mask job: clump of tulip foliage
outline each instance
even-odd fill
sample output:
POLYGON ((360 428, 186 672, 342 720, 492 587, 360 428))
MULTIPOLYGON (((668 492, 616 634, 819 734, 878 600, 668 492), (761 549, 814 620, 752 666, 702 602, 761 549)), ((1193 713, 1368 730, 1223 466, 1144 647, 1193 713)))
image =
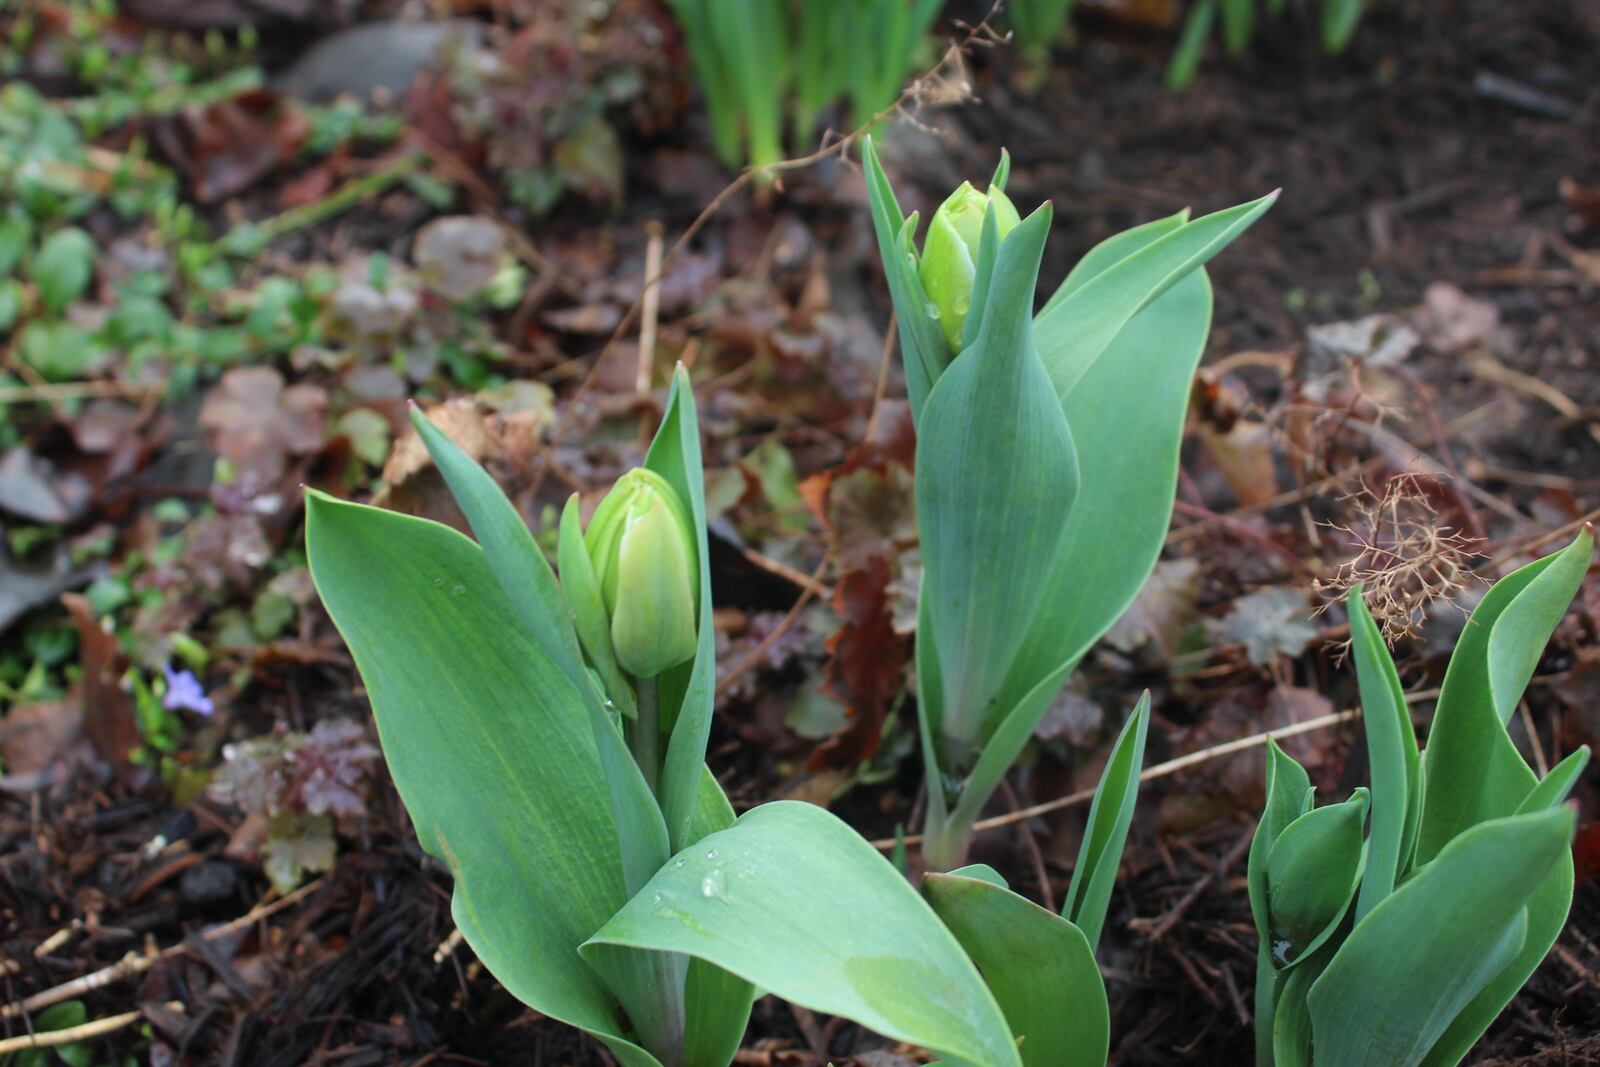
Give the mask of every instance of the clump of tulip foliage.
MULTIPOLYGON (((452 872, 452 915, 468 943, 509 992, 538 1012, 594 1035, 624 1067, 724 1067, 735 1059, 758 990, 852 1021, 952 1062, 992 1067, 1104 1067, 1110 1046, 1109 1006, 1095 956, 1137 796, 1149 717, 1148 694, 1130 714, 1103 772, 1060 914, 1017 895, 992 868, 959 865, 974 818, 1076 662, 1132 598, 1154 563, 1170 515, 1187 388, 1209 324, 1210 292, 1200 266, 1269 207, 1271 197, 1191 222, 1184 214, 1121 233, 1091 250, 1035 317, 1034 288, 1050 206, 1022 218, 1004 197, 1005 162, 985 194, 964 184, 937 213, 920 256, 869 142, 866 157, 873 212, 898 317, 918 442, 916 496, 924 557, 916 663, 929 815, 920 888, 828 810, 787 800, 736 813, 705 763, 716 674, 700 431, 689 376, 679 367, 643 465, 620 478, 585 522, 576 494, 562 512, 554 567, 494 480, 415 408, 410 418, 470 525, 472 538, 442 524, 309 492, 306 539, 312 577, 366 684, 390 771, 423 847, 452 872)), ((1261 1003, 1273 1050, 1316 1048, 1316 1064, 1392 1061, 1337 1057, 1324 1020, 1365 1010, 1362 986, 1330 982, 1372 958, 1365 931, 1423 893, 1469 844, 1490 835, 1523 870, 1464 940, 1484 952, 1442 999, 1468 1045, 1559 930, 1572 873, 1558 854, 1572 821, 1558 806, 1577 764, 1534 786, 1502 727, 1551 627, 1554 598, 1588 554, 1587 541, 1510 577, 1487 597, 1453 665, 1427 761, 1418 761, 1397 691, 1367 692, 1374 649, 1356 634, 1369 722, 1385 723, 1384 761, 1375 749, 1370 842, 1360 843, 1369 800, 1312 811, 1291 770, 1279 774, 1251 863, 1251 893, 1264 934, 1261 1003), (1476 772, 1491 783, 1480 797, 1459 784, 1476 772), (1473 710, 1446 716, 1452 692, 1473 710)), ((1433 933, 1450 921, 1421 909, 1407 943, 1434 966, 1433 933)))
POLYGON ((933 214, 921 252, 916 248, 917 214, 905 219, 869 138, 865 152, 871 212, 899 326, 900 345, 917 437, 915 498, 923 564, 916 646, 919 718, 927 780, 925 851, 930 867, 946 869, 963 862, 971 826, 1083 655, 1129 605, 1157 561, 1171 517, 1191 381, 1209 331, 1213 298, 1202 266, 1269 209, 1276 194, 1191 221, 1186 211, 1117 235, 1090 250, 1035 315, 1035 286, 1052 212, 1048 202, 1023 220, 1004 192, 1010 162, 1004 156, 985 194, 964 183, 933 214))
POLYGON ((1490 589, 1471 616, 1449 663, 1425 750, 1420 755, 1396 668, 1357 587, 1348 599, 1352 647, 1359 682, 1372 784, 1341 803, 1315 808, 1307 772, 1275 745, 1269 749, 1266 808, 1249 852, 1248 887, 1261 944, 1256 993, 1257 1064, 1284 1067, 1356 1067, 1378 1065, 1447 1067, 1459 1062, 1541 962, 1565 923, 1573 892, 1572 840, 1576 814, 1563 804, 1590 754, 1584 746, 1539 779, 1517 750, 1506 729, 1548 640, 1583 580, 1593 553, 1593 537, 1585 531, 1569 547, 1514 571, 1490 589))

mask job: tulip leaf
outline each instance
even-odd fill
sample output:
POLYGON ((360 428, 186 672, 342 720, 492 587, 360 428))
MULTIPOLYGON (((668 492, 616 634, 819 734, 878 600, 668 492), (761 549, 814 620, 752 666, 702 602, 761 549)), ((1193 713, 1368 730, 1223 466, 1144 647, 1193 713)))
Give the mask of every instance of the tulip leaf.
POLYGON ((928 874, 922 890, 933 909, 977 965, 1009 1024, 1025 1067, 1104 1067, 1109 1047, 1109 1012, 1104 986, 1089 939, 1073 923, 988 880, 955 874, 928 874))
POLYGON ((1316 951, 1337 929, 1357 891, 1364 860, 1363 833, 1368 804, 1367 789, 1359 788, 1347 802, 1310 810, 1285 827, 1267 855, 1264 877, 1272 961, 1279 968, 1290 967, 1316 951))
POLYGON ((892 187, 882 167, 871 136, 864 139, 862 153, 872 217, 888 286, 896 312, 900 347, 914 423, 920 427, 924 405, 933 386, 950 362, 951 354, 938 321, 926 312, 930 303, 918 276, 915 245, 916 215, 907 220, 902 214, 892 187))
POLYGON ((1484 822, 1457 836, 1413 877, 1380 902, 1353 930, 1308 993, 1316 1067, 1412 1067, 1423 1063, 1454 1064, 1467 1049, 1434 1047, 1462 1012, 1519 958, 1529 932, 1529 904, 1567 856, 1576 818, 1571 811, 1559 808, 1484 822))
POLYGON ((488 474, 413 405, 411 419, 483 548, 484 558, 527 633, 540 646, 549 662, 563 669, 587 708, 605 777, 625 870, 625 885, 629 892, 636 891, 670 854, 665 825, 650 789, 614 724, 600 704, 593 684, 585 670, 566 600, 545 557, 512 504, 488 474))
MULTIPOLYGON (((1424 801, 1415 862, 1423 865, 1469 827, 1516 812, 1535 787, 1536 778, 1507 735, 1504 724, 1514 710, 1548 640, 1583 579, 1593 553, 1593 536, 1585 529, 1568 547, 1527 565, 1495 583, 1474 611, 1450 661, 1423 757, 1424 801)), ((1571 856, 1563 856, 1528 903, 1529 926, 1522 951, 1455 1020, 1427 1062, 1440 1065, 1458 1062, 1535 970, 1559 934, 1572 903, 1573 871, 1571 856)))
POLYGON ((1392 891, 1409 858, 1408 847, 1414 843, 1421 807, 1420 759, 1406 699, 1393 660, 1365 603, 1359 584, 1347 597, 1353 655, 1358 678, 1372 781, 1372 822, 1367 865, 1358 898, 1355 918, 1358 922, 1392 891))
MULTIPOLYGON (((1268 926, 1267 859, 1282 830, 1312 808, 1313 792, 1307 772, 1269 738, 1265 780, 1266 804, 1252 841, 1248 856, 1247 887, 1258 936, 1258 956, 1255 997, 1257 1060, 1260 1067, 1272 1067, 1275 1020, 1283 977, 1273 960, 1272 937, 1268 926)), ((1311 960, 1300 962, 1292 974, 1312 964, 1311 960)))
POLYGON ((1227 246, 1271 207, 1279 195, 1275 192, 1264 197, 1190 221, 1166 233, 1087 280, 1059 300, 1051 299, 1037 321, 1037 344, 1059 395, 1064 401, 1135 315, 1227 246))
POLYGON ((600 588, 586 544, 580 518, 578 494, 574 493, 564 507, 560 520, 558 544, 558 562, 561 574, 561 584, 572 623, 584 651, 603 682, 607 695, 621 713, 631 719, 638 717, 636 699, 631 686, 616 661, 610 638, 609 623, 600 588))
POLYGON ((1015 228, 999 248, 980 336, 942 376, 929 396, 917 445, 916 501, 924 562, 922 598, 928 603, 931 628, 920 637, 936 644, 944 706, 931 712, 943 739, 942 767, 961 771, 976 752, 991 721, 996 695, 1045 592, 1038 574, 1053 565, 1079 480, 1073 442, 1031 340, 1031 294, 1051 214, 1045 207, 1015 228))
POLYGON ((1588 762, 1590 755, 1590 749, 1585 745, 1567 756, 1527 795, 1515 814, 1520 814, 1545 810, 1564 803, 1588 762))
POLYGON ((1019 1067, 1021 1062, 998 1004, 958 942, 890 863, 839 819, 819 807, 782 800, 746 812, 732 828, 709 835, 675 857, 583 947, 586 957, 627 948, 682 953, 704 959, 774 994, 815 1011, 844 1016, 890 1038, 915 1044, 957 1061, 989 1067, 1019 1067))
POLYGON ((1267 1052, 1263 1057, 1260 1050, 1263 1038, 1258 1033, 1258 1055, 1256 1067, 1314 1067, 1312 1018, 1307 1003, 1307 996, 1317 978, 1321 976, 1333 954, 1333 944, 1325 944, 1322 948, 1301 962, 1285 975, 1279 974, 1281 994, 1274 1006, 1274 1014, 1263 1017, 1269 1023, 1265 1037, 1267 1052))
POLYGON ((1092 954, 1097 947, 1137 799, 1150 711, 1150 694, 1146 690, 1126 722, 1098 784, 1062 914, 1082 931, 1092 954))
POLYGON ((1580 585, 1593 553, 1593 537, 1586 531, 1565 548, 1521 568, 1494 584, 1473 612, 1449 663, 1425 752, 1426 789, 1418 847, 1418 862, 1427 862, 1460 832, 1484 820, 1512 814, 1535 783, 1535 777, 1504 730, 1549 638, 1580 585))
POLYGON ((695 811, 713 710, 715 678, 715 642, 700 435, 693 392, 686 370, 681 365, 676 369, 661 425, 646 456, 646 467, 665 478, 688 508, 696 537, 699 576, 697 650, 692 660, 664 672, 658 679, 663 730, 670 732, 660 791, 661 803, 673 848, 680 849, 696 840, 693 831, 695 811))
MULTIPOLYGON (((596 802, 609 793, 584 696, 531 636, 477 544, 441 524, 337 500, 313 491, 307 502, 307 545, 311 572, 330 615, 350 648, 369 693, 388 766, 424 849, 447 864, 455 878, 452 913, 468 944, 509 991, 536 1010, 596 1035, 629 1067, 647 1067, 656 1060, 624 1035, 617 998, 577 953, 578 946, 629 899, 611 805, 596 802)), ((628 1010, 644 1012, 641 996, 628 1010)))

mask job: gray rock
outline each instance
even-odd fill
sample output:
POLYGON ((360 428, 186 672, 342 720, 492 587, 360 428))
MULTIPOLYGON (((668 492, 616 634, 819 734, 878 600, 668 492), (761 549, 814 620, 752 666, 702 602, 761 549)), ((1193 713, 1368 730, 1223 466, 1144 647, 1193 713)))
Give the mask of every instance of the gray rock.
POLYGON ((283 94, 320 102, 346 93, 366 96, 381 88, 398 97, 403 94, 418 72, 448 55, 449 48, 478 48, 483 40, 483 26, 470 18, 422 22, 382 21, 360 24, 325 37, 272 80, 272 88, 283 94))

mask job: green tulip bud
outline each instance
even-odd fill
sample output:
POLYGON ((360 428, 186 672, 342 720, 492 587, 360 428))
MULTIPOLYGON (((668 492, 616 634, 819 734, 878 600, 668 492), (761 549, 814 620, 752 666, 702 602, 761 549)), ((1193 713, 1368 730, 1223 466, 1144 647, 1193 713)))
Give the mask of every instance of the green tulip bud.
POLYGON ((963 328, 970 305, 984 220, 990 204, 994 206, 998 237, 1003 240, 1020 221, 1017 210, 1000 188, 992 185, 987 193, 981 193, 968 182, 963 182, 944 202, 933 216, 918 267, 920 280, 931 303, 930 313, 936 313, 943 333, 953 353, 959 353, 963 346, 963 328))
POLYGON ((638 467, 621 477, 596 510, 584 538, 609 619, 612 645, 619 666, 636 677, 650 678, 693 657, 696 651, 699 574, 694 529, 681 499, 666 480, 650 470, 638 467))
POLYGON ((1267 857, 1266 874, 1273 962, 1280 968, 1293 964, 1321 945, 1334 931, 1356 893, 1364 860, 1363 831, 1368 805, 1368 790, 1360 787, 1347 802, 1310 810, 1285 827, 1267 857))

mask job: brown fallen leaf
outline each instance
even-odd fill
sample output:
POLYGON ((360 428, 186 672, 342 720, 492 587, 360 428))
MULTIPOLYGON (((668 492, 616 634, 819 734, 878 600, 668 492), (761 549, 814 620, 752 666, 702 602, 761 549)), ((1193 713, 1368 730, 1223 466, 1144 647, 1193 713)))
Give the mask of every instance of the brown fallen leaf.
POLYGON ((295 158, 311 127, 301 110, 269 90, 255 90, 207 105, 187 107, 158 121, 153 130, 155 142, 174 165, 183 171, 193 187, 196 199, 203 203, 213 203, 237 195, 295 158))
POLYGON ((14 791, 30 791, 47 788, 65 778, 70 764, 74 761, 73 750, 81 740, 83 729, 83 710, 81 702, 70 696, 59 700, 35 702, 12 707, 0 721, 0 761, 4 761, 4 788, 14 791))
POLYGON ((82 714, 86 734, 101 759, 110 764, 120 778, 131 768, 129 757, 140 742, 132 694, 121 687, 122 649, 115 635, 106 631, 95 617, 86 596, 66 594, 60 598, 78 632, 80 661, 82 672, 80 687, 82 714))

